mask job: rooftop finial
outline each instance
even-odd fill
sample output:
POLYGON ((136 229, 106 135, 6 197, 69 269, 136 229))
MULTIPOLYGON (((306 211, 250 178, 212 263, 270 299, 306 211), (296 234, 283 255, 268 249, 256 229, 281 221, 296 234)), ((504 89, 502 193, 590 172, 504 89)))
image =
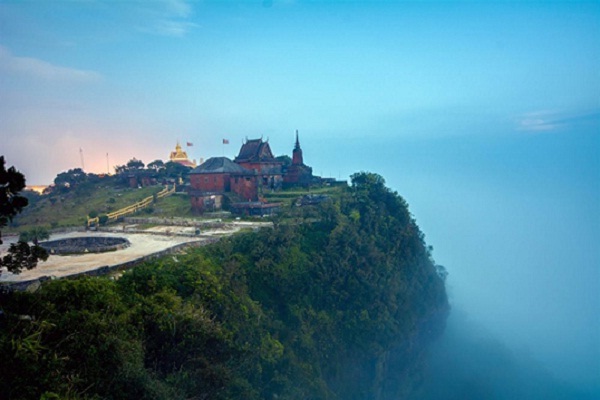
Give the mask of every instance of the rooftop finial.
POLYGON ((299 137, 298 130, 296 130, 296 135, 295 148, 298 149, 300 148, 299 137))

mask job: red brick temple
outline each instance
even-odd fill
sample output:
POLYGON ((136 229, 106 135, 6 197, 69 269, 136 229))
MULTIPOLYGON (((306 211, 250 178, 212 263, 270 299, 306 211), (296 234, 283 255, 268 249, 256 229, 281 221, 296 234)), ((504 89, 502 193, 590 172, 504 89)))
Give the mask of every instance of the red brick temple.
POLYGON ((291 166, 284 167, 283 162, 275 158, 268 142, 261 139, 246 140, 243 144, 237 157, 232 161, 226 157, 212 157, 190 172, 190 195, 192 207, 196 212, 215 211, 221 209, 224 196, 228 194, 239 200, 230 206, 239 213, 261 215, 268 214, 274 211, 279 205, 267 203, 261 199, 260 194, 269 191, 276 191, 283 187, 308 186, 313 181, 312 168, 305 165, 297 131, 291 166))

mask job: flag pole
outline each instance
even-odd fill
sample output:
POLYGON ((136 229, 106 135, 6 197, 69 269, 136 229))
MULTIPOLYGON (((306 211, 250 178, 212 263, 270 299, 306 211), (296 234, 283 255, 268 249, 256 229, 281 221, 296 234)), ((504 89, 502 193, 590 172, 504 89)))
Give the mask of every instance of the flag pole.
POLYGON ((222 153, 224 158, 224 148, 226 144, 229 144, 229 139, 224 139, 223 137, 222 142, 222 153))

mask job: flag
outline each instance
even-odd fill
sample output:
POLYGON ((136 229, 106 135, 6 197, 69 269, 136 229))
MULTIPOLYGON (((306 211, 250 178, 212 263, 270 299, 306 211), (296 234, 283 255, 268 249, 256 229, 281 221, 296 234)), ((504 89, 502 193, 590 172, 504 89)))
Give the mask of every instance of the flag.
POLYGON ((229 144, 229 140, 227 139, 223 139, 222 142, 224 144, 229 144))
POLYGON ((193 146, 193 143, 189 142, 188 143, 187 141, 186 146, 191 147, 189 146, 193 146))

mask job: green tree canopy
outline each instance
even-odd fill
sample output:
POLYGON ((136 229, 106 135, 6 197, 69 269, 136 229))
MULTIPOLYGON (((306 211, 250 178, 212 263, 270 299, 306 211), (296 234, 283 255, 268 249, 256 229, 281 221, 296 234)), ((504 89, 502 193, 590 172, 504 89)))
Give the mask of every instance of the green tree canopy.
POLYGON ((165 167, 165 163, 161 160, 157 159, 157 160, 150 162, 147 166, 148 169, 153 170, 158 172, 159 171, 164 169, 165 167))
POLYGON ((276 160, 282 163, 283 167, 287 167, 291 165, 292 163, 292 158, 287 155, 281 155, 277 157, 276 156, 276 160))
POLYGON ((88 177, 86 173, 80 168, 74 168, 76 169, 71 169, 65 172, 59 173, 54 180, 55 186, 60 186, 73 187, 78 185, 87 181, 88 177))
MULTIPOLYGON (((28 200, 19 194, 25 187, 25 176, 13 167, 6 169, 4 156, 0 156, 0 229, 6 226, 19 213, 28 205, 28 200)), ((0 258, 0 267, 6 267, 10 272, 19 273, 23 269, 30 269, 36 267, 39 260, 45 261, 48 257, 47 252, 42 248, 36 244, 30 246, 25 242, 11 243, 6 255, 0 258)), ((0 244, 2 243, 0 231, 0 244)))
MULTIPOLYGON (((6 226, 19 213, 28 205, 28 199, 18 193, 25 188, 25 178, 23 174, 19 172, 13 166, 6 170, 4 156, 0 156, 0 229, 6 226)), ((0 244, 2 243, 0 234, 0 244)))
POLYGON ((139 169, 143 169, 145 165, 142 161, 137 159, 135 157, 128 161, 127 165, 128 169, 132 170, 139 169))
POLYGON ((46 228, 38 226, 36 226, 20 233, 19 240, 21 242, 32 242, 35 246, 39 245, 39 241, 46 240, 50 238, 50 234, 46 228))
POLYGON ((299 399, 348 400, 420 398, 415 390, 422 378, 426 344, 442 330, 448 306, 443 279, 443 268, 434 265, 420 231, 401 196, 385 187, 382 176, 363 172, 353 176, 352 186, 319 205, 287 209, 275 226, 226 238, 216 243, 144 263, 124 273, 118 281, 100 277, 47 281, 37 293, 17 293, 3 304, 8 323, 0 326, 0 354, 6 355, 0 366, 0 398, 38 400, 46 393, 57 398, 124 399, 299 399), (24 314, 32 316, 29 320, 19 319, 24 314))
POLYGON ((138 171, 139 170, 144 169, 145 165, 143 161, 139 160, 134 157, 130 160, 124 165, 119 165, 114 167, 116 174, 121 174, 138 171))
POLYGON ((165 164, 165 177, 173 179, 181 178, 185 179, 189 174, 191 168, 175 162, 170 161, 165 164))

